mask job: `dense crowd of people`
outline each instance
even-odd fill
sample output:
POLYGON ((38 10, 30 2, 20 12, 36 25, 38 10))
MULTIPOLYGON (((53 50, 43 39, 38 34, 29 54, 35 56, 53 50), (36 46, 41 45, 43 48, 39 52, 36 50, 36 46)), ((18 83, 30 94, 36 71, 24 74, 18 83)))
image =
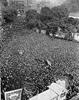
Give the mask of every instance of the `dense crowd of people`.
MULTIPOLYGON (((2 74, 1 79, 1 100, 4 100, 4 92, 20 88, 24 88, 22 95, 22 100, 26 100, 31 97, 46 90, 48 85, 51 84, 52 80, 54 83, 54 77, 55 73, 57 76, 59 73, 58 71, 56 74, 57 69, 50 66, 49 66, 47 62, 39 59, 35 59, 37 63, 37 67, 35 71, 33 68, 33 66, 29 66, 25 60, 24 62, 24 59, 25 58, 21 59, 19 58, 22 57, 24 57, 15 52, 14 54, 11 54, 9 58, 3 57, 5 55, 2 55, 3 49, 4 49, 6 44, 5 44, 8 39, 11 39, 14 34, 16 35, 17 33, 22 32, 23 34, 23 30, 27 30, 27 33, 31 33, 29 31, 34 29, 35 28, 39 29, 39 31, 40 33, 40 30, 45 29, 46 31, 46 33, 48 36, 51 31, 53 35, 54 34, 55 34, 59 26, 63 31, 66 29, 68 33, 72 32, 72 27, 68 27, 70 26, 74 26, 75 27, 79 24, 78 19, 69 18, 68 16, 69 14, 68 9, 62 6, 58 6, 51 9, 47 7, 43 7, 40 12, 40 14, 35 10, 31 9, 26 12, 25 15, 26 15, 25 18, 17 17, 17 13, 16 9, 15 9, 8 7, 2 11, 2 18, 3 16, 2 26, 3 30, 1 44, 2 44, 0 54, 2 59, 1 60, 1 70, 2 74), (28 87, 28 94, 26 94, 25 89, 27 89, 28 87), (29 87, 28 85, 29 83, 29 87)), ((67 100, 71 99, 71 98, 79 92, 79 90, 77 89, 75 84, 70 85, 68 88, 69 91, 67 95, 67 100)), ((70 75, 69 78, 72 77, 72 78, 68 80, 73 80, 73 76, 70 75)), ((63 68, 63 73, 65 73, 65 71, 63 68)), ((61 68, 61 65, 58 66, 61 68)), ((77 81, 77 85, 79 85, 78 83, 77 81)))

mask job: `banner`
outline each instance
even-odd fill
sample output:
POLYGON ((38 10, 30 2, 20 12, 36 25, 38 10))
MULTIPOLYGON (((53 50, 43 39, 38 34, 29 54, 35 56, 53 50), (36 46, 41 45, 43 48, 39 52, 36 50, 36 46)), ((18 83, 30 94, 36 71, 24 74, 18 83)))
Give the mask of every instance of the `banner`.
POLYGON ((21 100, 22 89, 16 89, 18 90, 14 90, 6 92, 5 93, 5 100, 21 100))

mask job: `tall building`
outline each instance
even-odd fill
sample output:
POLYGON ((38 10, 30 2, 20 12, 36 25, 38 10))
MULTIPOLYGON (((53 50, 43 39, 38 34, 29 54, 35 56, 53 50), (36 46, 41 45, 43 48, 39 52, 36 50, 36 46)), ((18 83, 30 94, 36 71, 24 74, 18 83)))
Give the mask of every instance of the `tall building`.
POLYGON ((0 21, 2 17, 2 10, 1 12, 2 7, 2 3, 0 1, 0 21))
POLYGON ((8 4, 9 3, 12 1, 24 2, 25 5, 28 5, 29 1, 32 1, 30 0, 7 0, 8 4))

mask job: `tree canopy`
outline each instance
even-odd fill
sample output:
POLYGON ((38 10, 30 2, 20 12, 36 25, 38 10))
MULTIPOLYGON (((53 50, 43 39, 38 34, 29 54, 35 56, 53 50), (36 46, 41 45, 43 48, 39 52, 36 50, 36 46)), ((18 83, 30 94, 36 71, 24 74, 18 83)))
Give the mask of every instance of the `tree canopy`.
POLYGON ((36 10, 32 9, 31 9, 27 11, 26 12, 26 20, 37 18, 35 19, 39 19, 39 15, 36 10))
POLYGON ((8 4, 7 0, 0 0, 1 3, 5 6, 9 5, 8 4))
POLYGON ((48 20, 52 19, 52 14, 51 9, 47 7, 43 7, 40 12, 41 20, 48 20))
POLYGON ((27 27, 31 29, 35 27, 37 24, 39 20, 39 15, 36 10, 32 9, 30 11, 29 9, 26 13, 26 18, 25 18, 27 26, 27 27))
POLYGON ((8 6, 3 9, 2 10, 2 16, 3 20, 7 23, 13 22, 17 16, 17 10, 16 9, 11 7, 12 6, 8 6))
POLYGON ((68 17, 69 13, 67 8, 63 6, 56 6, 58 7, 53 7, 51 10, 54 18, 55 17, 59 19, 59 20, 63 18, 68 17))
POLYGON ((55 7, 51 8, 51 9, 47 7, 43 7, 41 10, 40 14, 41 18, 40 16, 41 21, 45 23, 45 24, 50 23, 50 25, 54 25, 52 26, 56 25, 54 26, 59 26, 60 22, 62 24, 65 18, 68 18, 69 13, 66 7, 62 6, 59 6, 55 7))

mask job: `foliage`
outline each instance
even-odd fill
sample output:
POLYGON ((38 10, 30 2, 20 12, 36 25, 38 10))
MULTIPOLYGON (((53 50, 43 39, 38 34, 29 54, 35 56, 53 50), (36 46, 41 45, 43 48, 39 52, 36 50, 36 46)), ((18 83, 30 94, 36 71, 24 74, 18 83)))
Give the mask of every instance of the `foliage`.
POLYGON ((52 14, 51 9, 47 7, 43 7, 40 12, 40 18, 42 21, 47 20, 53 19, 52 18, 52 14))
POLYGON ((11 7, 12 6, 8 6, 3 9, 2 10, 2 17, 5 22, 6 23, 10 23, 14 21, 16 19, 17 15, 17 10, 16 9, 11 7))
POLYGON ((62 6, 56 6, 58 7, 54 7, 51 9, 47 7, 43 7, 41 10, 40 15, 40 19, 47 27, 47 34, 49 34, 49 32, 53 32, 51 33, 55 34, 57 30, 57 27, 65 28, 66 26, 64 21, 67 17, 68 18, 69 13, 66 7, 62 6))
POLYGON ((0 0, 0 1, 2 4, 2 5, 6 7, 8 4, 7 0, 0 0))
POLYGON ((51 9, 53 16, 54 19, 55 17, 59 19, 59 20, 63 18, 67 18, 69 14, 69 13, 66 7, 62 6, 56 6, 58 7, 54 7, 51 9))
POLYGON ((33 10, 28 10, 26 13, 26 18, 25 19, 27 26, 27 28, 32 29, 32 28, 36 27, 37 24, 39 20, 39 15, 36 10, 31 9, 33 10))
POLYGON ((37 20, 35 19, 30 19, 27 23, 27 27, 28 29, 32 29, 36 27, 37 23, 37 20))
POLYGON ((69 14, 69 13, 66 7, 62 6, 59 6, 55 7, 51 8, 51 9, 47 7, 43 7, 40 12, 40 18, 42 21, 47 20, 52 21, 50 20, 55 21, 53 20, 58 21, 61 19, 66 18, 67 18, 69 14))
POLYGON ((65 21, 65 23, 68 23, 76 26, 79 22, 78 19, 72 18, 73 17, 68 17, 65 21))

